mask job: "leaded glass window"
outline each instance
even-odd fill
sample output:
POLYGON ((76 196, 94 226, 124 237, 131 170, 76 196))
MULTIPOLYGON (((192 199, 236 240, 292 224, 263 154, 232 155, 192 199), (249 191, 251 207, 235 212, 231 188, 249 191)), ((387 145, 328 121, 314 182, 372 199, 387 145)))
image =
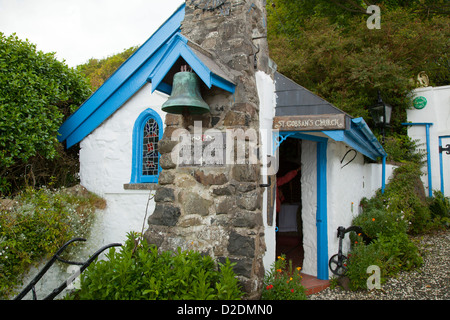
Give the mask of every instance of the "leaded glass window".
POLYGON ((158 124, 156 120, 150 117, 144 126, 144 130, 142 144, 143 142, 142 148, 143 152, 142 153, 142 175, 149 176, 158 175, 159 170, 158 163, 158 151, 159 129, 158 124))
POLYGON ((162 138, 163 128, 163 123, 161 118, 157 112, 150 108, 148 108, 141 113, 136 120, 133 129, 133 143, 131 176, 130 183, 157 183, 161 169, 159 164, 158 141, 162 138))

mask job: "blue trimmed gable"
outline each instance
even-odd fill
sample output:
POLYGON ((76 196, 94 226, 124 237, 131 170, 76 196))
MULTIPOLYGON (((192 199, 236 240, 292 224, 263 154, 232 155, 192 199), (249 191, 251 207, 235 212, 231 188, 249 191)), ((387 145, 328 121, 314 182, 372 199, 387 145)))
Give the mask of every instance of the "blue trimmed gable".
POLYGON ((208 87, 216 86, 231 93, 234 93, 235 85, 223 70, 207 54, 196 49, 195 45, 180 33, 180 28, 185 12, 185 4, 182 4, 177 10, 132 56, 122 64, 116 72, 73 113, 62 125, 59 130, 59 142, 66 142, 66 147, 69 148, 82 140, 99 126, 116 111, 147 82, 152 82, 152 92, 157 90, 166 94, 171 94, 171 83, 163 81, 180 58, 184 60, 208 87))

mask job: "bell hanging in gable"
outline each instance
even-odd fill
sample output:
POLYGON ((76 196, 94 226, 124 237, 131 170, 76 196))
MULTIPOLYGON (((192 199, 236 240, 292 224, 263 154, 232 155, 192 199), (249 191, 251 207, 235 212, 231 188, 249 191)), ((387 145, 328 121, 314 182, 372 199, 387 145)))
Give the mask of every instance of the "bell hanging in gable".
POLYGON ((202 98, 200 92, 199 77, 193 72, 186 71, 176 72, 173 78, 172 92, 170 97, 168 99, 162 106, 162 110, 168 113, 177 114, 201 114, 210 112, 210 108, 202 98))

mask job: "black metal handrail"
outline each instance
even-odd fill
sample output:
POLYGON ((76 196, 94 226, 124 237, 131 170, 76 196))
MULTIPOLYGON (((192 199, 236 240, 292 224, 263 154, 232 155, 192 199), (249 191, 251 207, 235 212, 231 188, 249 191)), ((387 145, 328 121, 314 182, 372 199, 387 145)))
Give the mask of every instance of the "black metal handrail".
MULTIPOLYGON (((77 265, 81 266, 79 271, 79 275, 105 250, 109 248, 123 245, 119 243, 113 243, 105 246, 101 248, 97 251, 85 262, 68 261, 60 257, 60 254, 72 243, 76 241, 87 241, 83 238, 73 238, 64 244, 53 256, 42 269, 30 282, 13 300, 21 300, 31 289, 33 296, 33 300, 37 300, 37 296, 35 290, 35 286, 38 282, 54 263, 57 260, 67 264, 73 265, 77 265)), ((66 288, 71 281, 66 280, 59 286, 52 291, 49 295, 44 298, 44 300, 52 300, 60 293, 66 288)))

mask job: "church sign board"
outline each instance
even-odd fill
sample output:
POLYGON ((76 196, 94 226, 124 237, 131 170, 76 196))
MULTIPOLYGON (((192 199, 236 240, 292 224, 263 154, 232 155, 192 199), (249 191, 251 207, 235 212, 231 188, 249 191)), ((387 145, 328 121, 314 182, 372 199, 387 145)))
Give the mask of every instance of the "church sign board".
POLYGON ((282 131, 314 131, 331 130, 335 130, 346 129, 346 122, 345 114, 323 114, 321 115, 314 115, 278 116, 274 117, 273 124, 273 128, 282 131))

